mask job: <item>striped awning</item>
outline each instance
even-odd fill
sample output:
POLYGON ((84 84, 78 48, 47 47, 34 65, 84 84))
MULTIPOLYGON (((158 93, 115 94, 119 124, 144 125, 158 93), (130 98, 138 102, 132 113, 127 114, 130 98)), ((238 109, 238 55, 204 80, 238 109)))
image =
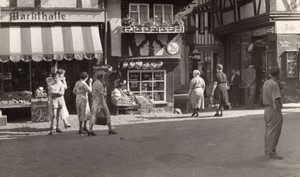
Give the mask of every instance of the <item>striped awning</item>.
POLYGON ((15 62, 24 61, 26 62, 32 60, 38 62, 44 60, 48 61, 55 60, 64 60, 62 59, 70 60, 75 59, 79 60, 86 59, 101 59, 103 54, 102 46, 100 40, 99 29, 97 25, 91 26, 77 26, 73 25, 71 26, 0 26, 0 62, 6 62, 11 61, 15 62))

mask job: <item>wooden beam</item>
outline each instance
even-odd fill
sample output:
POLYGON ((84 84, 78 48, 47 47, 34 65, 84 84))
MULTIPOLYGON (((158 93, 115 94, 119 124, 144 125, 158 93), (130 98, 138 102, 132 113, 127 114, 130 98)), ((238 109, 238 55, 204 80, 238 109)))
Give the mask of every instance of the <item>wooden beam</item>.
POLYGON ((256 0, 253 0, 254 14, 254 16, 258 15, 256 3, 256 0))
POLYGON ((258 8, 257 12, 259 16, 260 12, 261 4, 262 0, 259 0, 258 8))

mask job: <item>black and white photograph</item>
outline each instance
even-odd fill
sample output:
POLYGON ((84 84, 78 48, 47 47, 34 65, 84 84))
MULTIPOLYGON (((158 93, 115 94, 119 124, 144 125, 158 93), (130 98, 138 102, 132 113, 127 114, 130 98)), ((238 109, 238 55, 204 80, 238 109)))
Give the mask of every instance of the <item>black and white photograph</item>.
POLYGON ((300 0, 0 0, 0 177, 300 177, 300 0))

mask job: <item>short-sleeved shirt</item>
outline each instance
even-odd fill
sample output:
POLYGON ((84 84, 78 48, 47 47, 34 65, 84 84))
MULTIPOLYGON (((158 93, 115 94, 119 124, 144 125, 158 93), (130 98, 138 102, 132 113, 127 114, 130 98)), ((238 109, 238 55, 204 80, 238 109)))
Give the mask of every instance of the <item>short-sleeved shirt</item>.
POLYGON ((270 79, 266 81, 263 86, 263 103, 265 106, 269 106, 273 107, 274 103, 277 98, 281 98, 280 88, 279 87, 278 83, 271 79, 270 79))
POLYGON ((63 96, 65 91, 64 86, 61 82, 57 82, 50 86, 50 90, 51 90, 50 92, 56 93, 59 92, 63 94, 60 96, 55 94, 55 96, 53 93, 52 98, 52 107, 55 108, 60 108, 64 106, 65 104, 63 96))

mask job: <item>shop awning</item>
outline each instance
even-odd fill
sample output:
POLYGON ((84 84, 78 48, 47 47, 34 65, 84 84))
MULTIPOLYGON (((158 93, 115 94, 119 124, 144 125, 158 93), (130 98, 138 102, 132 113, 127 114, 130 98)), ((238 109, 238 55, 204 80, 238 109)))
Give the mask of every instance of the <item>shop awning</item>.
POLYGON ((157 61, 168 62, 179 62, 181 61, 181 57, 177 55, 173 55, 175 56, 147 56, 133 57, 119 58, 118 61, 120 62, 122 62, 127 61, 125 62, 132 61, 144 61, 153 62, 157 61))
POLYGON ((15 62, 22 61, 28 61, 32 60, 38 62, 44 60, 48 61, 55 60, 64 60, 62 59, 70 60, 75 59, 79 60, 86 59, 101 59, 103 52, 99 33, 99 29, 97 25, 91 26, 74 25, 70 26, 0 26, 0 62, 6 62, 11 61, 15 62))

